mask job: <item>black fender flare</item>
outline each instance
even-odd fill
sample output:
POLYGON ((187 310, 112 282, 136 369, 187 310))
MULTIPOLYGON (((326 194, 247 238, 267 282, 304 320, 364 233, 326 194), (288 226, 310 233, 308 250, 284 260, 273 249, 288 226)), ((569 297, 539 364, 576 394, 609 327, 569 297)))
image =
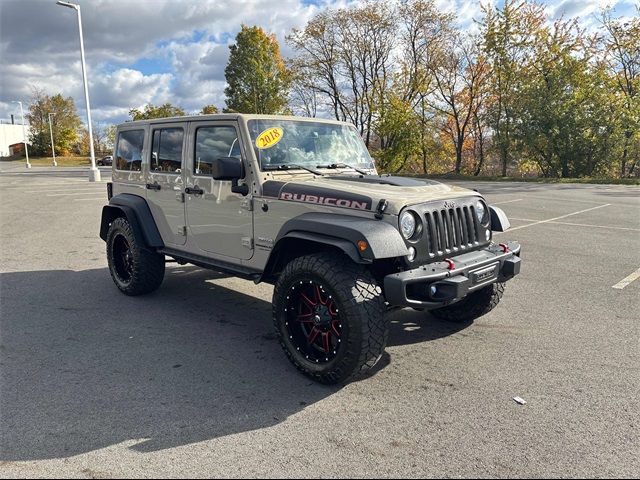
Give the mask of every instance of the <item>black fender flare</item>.
POLYGON ((504 232, 510 228, 510 223, 507 216, 502 209, 495 206, 489 205, 491 225, 491 231, 504 232))
POLYGON ((398 230, 388 223, 383 221, 347 215, 323 213, 305 213, 284 223, 276 239, 275 248, 283 238, 299 237, 336 246, 342 250, 357 263, 369 263, 379 259, 400 257, 408 255, 407 247, 398 230), (361 241, 366 242, 366 248, 362 249, 358 246, 361 241))
POLYGON ((106 242, 109 226, 114 219, 121 216, 126 217, 132 228, 137 241, 149 248, 163 248, 164 244, 149 207, 146 201, 143 197, 132 194, 118 194, 110 199, 109 205, 103 206, 100 230, 100 237, 106 242))

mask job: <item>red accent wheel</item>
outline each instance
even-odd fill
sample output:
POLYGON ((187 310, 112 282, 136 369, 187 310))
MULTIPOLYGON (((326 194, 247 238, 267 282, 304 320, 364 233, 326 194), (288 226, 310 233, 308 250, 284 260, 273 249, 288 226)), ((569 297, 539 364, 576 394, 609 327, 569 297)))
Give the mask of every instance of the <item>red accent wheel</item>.
POLYGON ((292 285, 288 293, 286 303, 287 331, 289 340, 300 354, 309 361, 318 364, 323 364, 332 361, 337 355, 342 343, 342 325, 339 315, 339 309, 334 298, 324 286, 312 280, 299 280, 292 285))

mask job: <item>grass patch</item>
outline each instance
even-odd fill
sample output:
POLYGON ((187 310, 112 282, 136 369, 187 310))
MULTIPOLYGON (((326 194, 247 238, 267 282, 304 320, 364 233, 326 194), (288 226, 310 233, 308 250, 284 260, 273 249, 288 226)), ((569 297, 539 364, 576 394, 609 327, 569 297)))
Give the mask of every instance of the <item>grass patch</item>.
POLYGON ((628 185, 640 185, 640 178, 595 178, 591 177, 571 178, 555 178, 533 177, 513 177, 491 176, 472 176, 447 174, 445 175, 409 175, 418 178, 426 178, 445 181, 450 180, 488 181, 522 182, 538 183, 581 184, 605 184, 628 185))
MULTIPOLYGON (((56 156, 56 161, 59 167, 76 167, 91 166, 90 157, 86 156, 56 156)), ((39 156, 29 156, 30 163, 34 166, 53 166, 53 158, 46 156, 43 157, 39 156)), ((9 162, 26 164, 26 161, 24 157, 19 158, 11 157, 2 157, 0 160, 9 162)), ((98 158, 96 158, 97 163, 98 158)))

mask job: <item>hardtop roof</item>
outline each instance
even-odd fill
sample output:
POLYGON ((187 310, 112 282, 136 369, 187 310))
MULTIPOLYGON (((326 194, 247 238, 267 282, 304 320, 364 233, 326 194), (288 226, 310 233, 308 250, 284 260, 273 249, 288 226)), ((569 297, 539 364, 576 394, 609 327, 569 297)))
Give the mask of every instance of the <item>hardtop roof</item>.
POLYGON ((278 115, 243 114, 237 113, 225 113, 221 114, 197 115, 170 117, 132 121, 129 121, 119 124, 118 127, 126 127, 151 124, 156 124, 197 121, 225 120, 230 121, 236 121, 242 118, 247 121, 260 119, 271 120, 284 120, 303 121, 321 123, 327 123, 351 125, 353 124, 336 120, 310 117, 278 115))

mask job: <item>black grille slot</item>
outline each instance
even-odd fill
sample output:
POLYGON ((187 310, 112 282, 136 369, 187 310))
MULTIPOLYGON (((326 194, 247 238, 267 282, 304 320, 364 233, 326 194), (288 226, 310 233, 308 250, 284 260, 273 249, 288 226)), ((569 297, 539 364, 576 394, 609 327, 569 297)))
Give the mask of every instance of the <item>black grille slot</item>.
POLYGON ((453 254, 471 249, 478 245, 477 225, 477 221, 474 210, 472 206, 461 206, 452 208, 431 210, 424 213, 425 222, 426 238, 425 245, 431 258, 453 254))

